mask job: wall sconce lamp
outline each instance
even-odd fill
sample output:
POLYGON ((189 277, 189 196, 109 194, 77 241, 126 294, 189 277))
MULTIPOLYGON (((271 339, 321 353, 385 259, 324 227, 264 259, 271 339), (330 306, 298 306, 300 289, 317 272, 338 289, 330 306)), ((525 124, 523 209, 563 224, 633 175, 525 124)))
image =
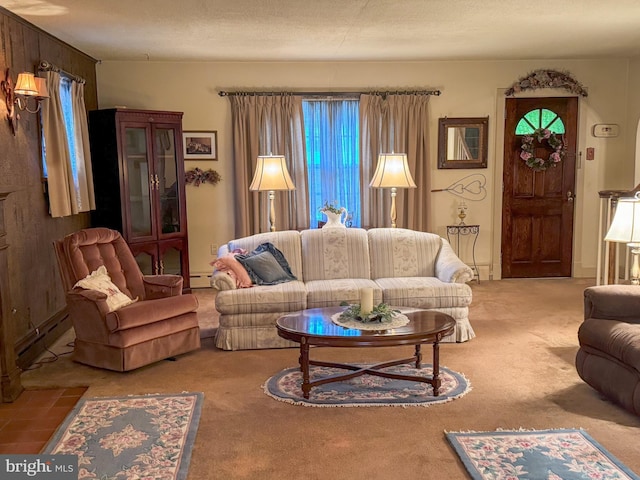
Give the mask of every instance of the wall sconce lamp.
POLYGON ((632 198, 620 198, 618 200, 613 220, 605 237, 605 241, 614 242, 625 243, 630 247, 632 256, 631 281, 633 285, 640 285, 640 264, 639 260, 640 250, 640 201, 639 194, 632 198))
POLYGON ((397 188, 417 188, 412 176, 407 161, 407 155, 403 153, 391 153, 384 153, 379 155, 376 169, 373 177, 370 183, 370 187, 375 188, 391 188, 391 209, 390 213, 391 219, 391 227, 396 228, 396 202, 397 188))
POLYGON ((17 122, 19 118, 16 108, 21 111, 26 111, 32 113, 37 113, 41 107, 41 101, 49 97, 45 79, 39 77, 35 77, 34 73, 24 72, 19 74, 14 88, 9 69, 6 72, 5 80, 0 83, 0 87, 4 93, 7 109, 7 118, 10 124, 14 136, 17 130, 17 122), (35 98, 35 108, 31 109, 28 102, 30 98, 35 98))
POLYGON ((269 207, 269 223, 271 232, 276 231, 275 222, 275 212, 274 203, 276 190, 296 190, 287 168, 285 157, 281 155, 269 155, 267 156, 258 156, 256 168, 253 179, 249 188, 252 191, 268 191, 269 207))

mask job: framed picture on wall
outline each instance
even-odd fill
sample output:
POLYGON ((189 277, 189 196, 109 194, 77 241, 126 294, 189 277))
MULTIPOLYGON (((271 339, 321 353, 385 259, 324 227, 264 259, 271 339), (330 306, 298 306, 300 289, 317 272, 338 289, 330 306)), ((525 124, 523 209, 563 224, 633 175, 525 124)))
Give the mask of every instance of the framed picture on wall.
POLYGON ((217 131, 183 131, 183 142, 184 160, 218 160, 217 155, 217 131))

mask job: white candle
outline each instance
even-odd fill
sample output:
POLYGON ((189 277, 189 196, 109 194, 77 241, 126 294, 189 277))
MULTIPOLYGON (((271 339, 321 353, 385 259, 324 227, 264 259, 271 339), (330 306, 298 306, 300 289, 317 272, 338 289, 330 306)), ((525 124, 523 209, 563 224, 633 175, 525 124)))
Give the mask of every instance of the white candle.
POLYGON ((373 288, 366 287, 360 289, 360 302, 361 306, 360 310, 362 316, 367 315, 372 312, 373 306, 373 288))

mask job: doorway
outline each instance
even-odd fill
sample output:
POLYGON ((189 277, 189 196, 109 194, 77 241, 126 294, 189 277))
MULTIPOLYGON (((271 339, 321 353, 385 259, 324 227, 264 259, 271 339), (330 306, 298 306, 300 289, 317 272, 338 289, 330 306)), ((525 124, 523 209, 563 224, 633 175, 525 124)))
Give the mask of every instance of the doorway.
MULTIPOLYGON (((501 255, 502 278, 570 277, 572 273, 572 257, 573 235, 578 97, 551 97, 547 98, 507 98, 505 104, 505 115, 501 255), (563 156, 560 162, 540 172, 532 168, 521 158, 524 137, 540 129, 548 129, 562 142, 563 156)), ((536 158, 548 159, 555 151, 548 138, 541 141, 534 140, 530 150, 536 158)))

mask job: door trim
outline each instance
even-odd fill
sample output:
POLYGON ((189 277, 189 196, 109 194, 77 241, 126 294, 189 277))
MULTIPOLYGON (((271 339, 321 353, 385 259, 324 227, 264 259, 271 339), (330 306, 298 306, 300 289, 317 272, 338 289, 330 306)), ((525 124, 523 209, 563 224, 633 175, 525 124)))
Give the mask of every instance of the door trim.
MULTIPOLYGON (((497 88, 496 93, 495 128, 494 144, 495 162, 493 181, 493 217, 490 242, 491 247, 489 273, 489 280, 502 280, 501 256, 502 240, 502 193, 504 166, 504 144, 506 99, 505 94, 508 88, 497 88)), ((583 116, 581 107, 582 99, 579 95, 573 95, 562 89, 542 89, 514 96, 509 98, 573 97, 578 97, 576 152, 575 195, 572 257, 571 264, 572 278, 581 277, 582 269, 576 266, 576 257, 581 248, 583 227, 582 215, 584 187, 582 164, 582 153, 584 149, 582 132, 587 131, 586 120, 583 116)))

